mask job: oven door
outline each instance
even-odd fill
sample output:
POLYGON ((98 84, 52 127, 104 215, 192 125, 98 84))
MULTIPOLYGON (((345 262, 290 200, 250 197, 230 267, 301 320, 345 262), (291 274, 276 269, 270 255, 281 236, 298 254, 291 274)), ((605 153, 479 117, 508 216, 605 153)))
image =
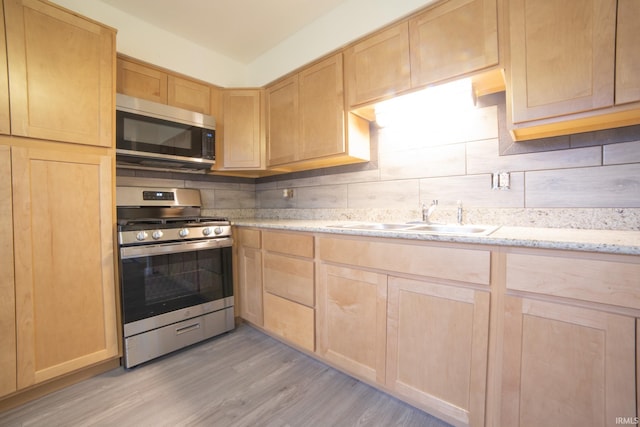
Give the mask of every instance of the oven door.
POLYGON ((212 311, 232 304, 233 299, 231 238, 221 238, 208 240, 125 247, 120 250, 121 265, 120 265, 123 317, 125 325, 179 310, 195 306, 212 306, 212 311), (218 301, 223 305, 216 307, 218 301))

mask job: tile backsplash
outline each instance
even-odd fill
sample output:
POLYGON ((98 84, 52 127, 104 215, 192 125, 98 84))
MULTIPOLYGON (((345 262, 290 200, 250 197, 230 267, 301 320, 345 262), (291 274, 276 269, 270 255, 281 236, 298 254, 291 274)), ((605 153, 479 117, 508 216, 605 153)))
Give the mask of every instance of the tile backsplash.
POLYGON ((220 177, 191 177, 178 174, 146 173, 118 170, 117 185, 167 185, 201 188, 205 212, 227 215, 232 218, 244 217, 337 220, 404 221, 420 219, 420 206, 435 199, 440 201, 432 220, 444 222, 455 222, 457 200, 461 201, 464 208, 464 220, 469 223, 548 227, 640 230, 640 134, 632 141, 550 151, 499 156, 500 148, 498 123, 499 105, 490 105, 469 110, 456 115, 456 123, 444 129, 437 119, 429 117, 412 129, 376 128, 376 162, 252 180, 231 180, 220 177), (509 190, 492 190, 491 179, 493 172, 510 172, 510 186, 509 190), (293 198, 283 198, 283 189, 293 189, 293 198))

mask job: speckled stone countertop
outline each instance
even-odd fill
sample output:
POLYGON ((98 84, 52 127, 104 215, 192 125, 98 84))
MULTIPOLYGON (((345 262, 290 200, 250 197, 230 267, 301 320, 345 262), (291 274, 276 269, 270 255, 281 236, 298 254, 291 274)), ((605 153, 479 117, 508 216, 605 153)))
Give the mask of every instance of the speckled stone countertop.
POLYGON ((374 237, 385 237, 429 241, 451 242, 507 246, 568 250, 603 253, 634 255, 640 255, 640 231, 623 231, 522 227, 513 227, 509 226, 501 227, 489 235, 468 235, 434 234, 422 232, 383 230, 357 230, 341 228, 332 228, 331 226, 353 223, 363 223, 351 221, 303 220, 254 219, 245 218, 232 220, 232 224, 238 226, 255 227, 282 230, 374 237))

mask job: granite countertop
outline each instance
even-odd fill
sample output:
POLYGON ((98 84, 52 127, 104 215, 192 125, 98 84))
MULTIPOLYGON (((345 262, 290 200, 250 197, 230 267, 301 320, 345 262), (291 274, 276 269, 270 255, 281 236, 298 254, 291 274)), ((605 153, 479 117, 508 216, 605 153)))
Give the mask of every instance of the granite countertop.
POLYGON ((597 230, 502 226, 488 236, 480 235, 465 235, 435 234, 420 232, 384 230, 358 230, 330 227, 337 225, 363 222, 351 221, 300 220, 259 219, 238 219, 232 221, 232 225, 294 231, 375 237, 401 238, 415 240, 466 243, 507 246, 569 250, 604 253, 635 255, 640 255, 640 231, 597 230))

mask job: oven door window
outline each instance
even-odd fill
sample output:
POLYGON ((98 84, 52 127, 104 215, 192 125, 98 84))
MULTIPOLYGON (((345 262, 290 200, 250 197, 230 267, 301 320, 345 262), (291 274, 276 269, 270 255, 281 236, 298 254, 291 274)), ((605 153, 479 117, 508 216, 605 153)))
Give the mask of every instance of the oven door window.
POLYGON ((152 255, 135 258, 123 259, 121 265, 121 275, 124 323, 128 323, 176 310, 232 296, 233 292, 231 265, 231 247, 219 248, 158 255, 152 255))

